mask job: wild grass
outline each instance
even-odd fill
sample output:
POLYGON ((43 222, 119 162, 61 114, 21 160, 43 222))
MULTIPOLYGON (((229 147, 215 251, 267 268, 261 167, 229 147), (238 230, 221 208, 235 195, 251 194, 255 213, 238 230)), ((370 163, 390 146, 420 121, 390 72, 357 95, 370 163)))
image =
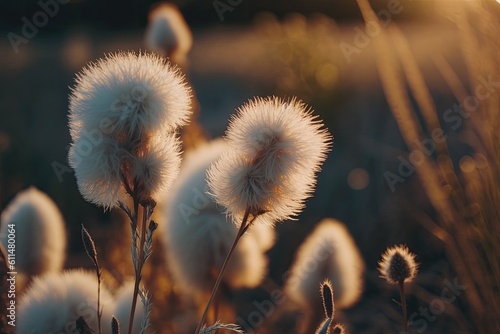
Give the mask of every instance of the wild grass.
MULTIPOLYGON (((422 154, 422 162, 415 166, 423 188, 436 212, 436 219, 422 219, 421 224, 440 240, 460 280, 466 284, 467 317, 476 331, 480 333, 491 333, 500 331, 500 274, 498 260, 500 253, 498 239, 500 235, 500 147, 499 114, 500 98, 499 91, 491 91, 487 98, 479 99, 478 109, 472 112, 462 131, 473 146, 474 154, 464 157, 458 162, 451 158, 446 142, 437 143, 435 156, 422 154)), ((388 29, 382 29, 378 19, 367 0, 357 0, 366 22, 377 25, 381 32, 374 40, 379 74, 388 101, 401 133, 410 151, 420 151, 418 145, 434 131, 441 129, 438 113, 419 67, 412 53, 407 39, 397 26, 393 25, 388 29), (416 102, 416 109, 410 101, 410 93, 416 102), (418 116, 422 116, 424 124, 419 123, 418 116), (401 74, 399 63, 403 70, 401 74)), ((500 75, 498 55, 500 43, 495 37, 500 31, 499 18, 494 16, 494 2, 458 2, 447 12, 456 24, 467 69, 467 84, 464 84, 442 55, 435 55, 437 68, 448 83, 458 102, 464 104, 478 92, 482 78, 491 78, 496 83, 500 75)))

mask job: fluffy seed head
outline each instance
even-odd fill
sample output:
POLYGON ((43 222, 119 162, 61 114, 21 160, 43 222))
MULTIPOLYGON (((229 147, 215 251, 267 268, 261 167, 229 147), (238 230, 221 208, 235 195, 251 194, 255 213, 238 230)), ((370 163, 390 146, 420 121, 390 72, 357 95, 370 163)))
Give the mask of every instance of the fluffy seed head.
MULTIPOLYGON (((81 315, 90 327, 97 333, 97 318, 96 314, 97 302, 97 280, 95 274, 79 270, 72 270, 60 274, 52 273, 37 277, 33 281, 20 300, 18 314, 19 318, 24 320, 17 322, 16 334, 37 334, 75 332, 76 321, 81 315)), ((111 311, 113 307, 112 299, 105 287, 101 285, 101 305, 103 309, 103 324, 111 324, 111 311)), ((110 333, 110 326, 103 326, 104 333, 110 333)))
POLYGON ((397 245, 386 249, 386 250, 382 255, 382 259, 379 263, 379 271, 382 277, 386 279, 391 284, 398 284, 411 282, 417 274, 418 266, 415 260, 415 254, 411 253, 407 247, 403 245, 397 245))
POLYGON ((83 197, 90 202, 108 208, 114 207, 118 201, 125 202, 126 196, 122 188, 121 176, 120 172, 121 168, 121 162, 127 151, 119 145, 115 140, 109 138, 103 137, 101 141, 94 145, 85 139, 74 139, 70 147, 68 158, 70 165, 75 171, 79 190, 83 197))
POLYGON ((147 48, 154 51, 159 52, 172 58, 175 63, 181 62, 190 50, 192 45, 192 34, 188 26, 179 10, 175 5, 168 3, 161 3, 152 10, 149 16, 149 22, 146 33, 145 42, 147 48))
POLYGON ((33 187, 31 187, 18 193, 12 201, 1 214, 0 241, 6 250, 8 247, 8 239, 10 224, 14 225, 16 240, 16 270, 28 276, 37 275, 49 272, 56 272, 62 269, 65 257, 66 241, 66 236, 65 227, 62 215, 54 202, 44 193, 33 187))
POLYGON ((70 97, 70 132, 73 141, 69 153, 69 161, 75 172, 79 189, 85 199, 105 208, 112 208, 120 202, 125 202, 128 195, 133 195, 141 203, 157 199, 157 195, 172 182, 175 177, 180 162, 179 158, 180 144, 175 134, 176 130, 188 120, 190 113, 190 91, 179 71, 167 63, 157 55, 150 54, 118 53, 107 57, 88 67, 78 75, 76 85, 70 97))
POLYGON ((335 296, 335 307, 341 309, 351 306, 358 300, 361 294, 363 282, 362 278, 365 266, 359 250, 347 229, 342 223, 332 219, 322 220, 300 247, 297 253, 288 279, 285 286, 285 291, 288 295, 309 309, 320 311, 321 300, 318 291, 318 287, 325 278, 331 280, 335 296))
POLYGON ((120 145, 112 139, 104 138, 101 143, 92 147, 88 157, 83 158, 78 152, 80 143, 79 141, 73 143, 70 149, 69 157, 71 166, 75 169, 79 189, 85 199, 91 202, 106 208, 113 208, 119 201, 124 203, 127 196, 127 188, 135 187, 139 202, 145 201, 150 198, 157 200, 162 192, 171 185, 177 174, 180 164, 180 143, 175 134, 158 134, 157 136, 149 138, 147 143, 142 144, 140 150, 131 150, 120 145))
POLYGON ((210 189, 219 204, 223 205, 235 223, 239 224, 247 208, 253 216, 261 215, 259 220, 271 223, 292 218, 302 210, 305 199, 312 195, 316 181, 316 175, 331 145, 331 137, 320 122, 303 103, 294 99, 287 101, 275 97, 262 99, 258 97, 238 109, 237 114, 233 117, 226 133, 226 140, 229 148, 211 167, 207 175, 210 189))
MULTIPOLYGON (((221 153, 227 149, 227 144, 221 140, 216 140, 186 154, 179 176, 172 188, 164 198, 165 205, 163 209, 166 222, 160 226, 166 244, 168 261, 174 280, 184 291, 193 295, 201 296, 211 291, 217 274, 237 233, 237 227, 231 222, 226 220, 226 216, 206 192, 207 186, 205 175, 207 169, 213 161, 220 157, 221 153)), ((241 240, 234 253, 224 277, 224 283, 233 288, 254 287, 259 284, 264 276, 267 266, 267 259, 264 253, 274 244, 274 230, 269 226, 262 226, 253 226, 241 240)))
MULTIPOLYGON (((137 180, 137 190, 138 194, 155 199, 159 199, 161 194, 171 186, 178 173, 181 161, 180 154, 181 143, 177 137, 173 135, 159 136, 152 139, 147 150, 143 154, 134 156, 132 155, 129 156, 130 168, 130 178, 129 183, 132 184, 133 180, 137 180)), ((142 199, 140 197, 138 201, 147 200, 147 198, 142 199)))
POLYGON ((127 133, 155 131, 161 129, 168 132, 186 123, 190 114, 190 104, 191 92, 183 76, 178 69, 168 63, 158 55, 145 53, 121 52, 123 53, 111 54, 86 67, 77 77, 75 86, 70 97, 70 132, 74 141, 85 136, 85 131, 91 132, 98 131, 109 136, 118 136, 127 133))

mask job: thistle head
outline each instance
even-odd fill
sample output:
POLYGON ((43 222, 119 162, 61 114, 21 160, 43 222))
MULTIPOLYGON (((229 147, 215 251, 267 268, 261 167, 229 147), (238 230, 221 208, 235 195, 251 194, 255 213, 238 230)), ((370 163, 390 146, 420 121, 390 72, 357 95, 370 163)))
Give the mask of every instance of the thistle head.
POLYGON ((378 269, 382 278, 386 279, 387 282, 394 285, 412 282, 418 271, 418 265, 415 261, 416 255, 410 252, 406 246, 402 245, 397 245, 386 249, 386 250, 382 255, 382 260, 378 262, 379 266, 378 269))

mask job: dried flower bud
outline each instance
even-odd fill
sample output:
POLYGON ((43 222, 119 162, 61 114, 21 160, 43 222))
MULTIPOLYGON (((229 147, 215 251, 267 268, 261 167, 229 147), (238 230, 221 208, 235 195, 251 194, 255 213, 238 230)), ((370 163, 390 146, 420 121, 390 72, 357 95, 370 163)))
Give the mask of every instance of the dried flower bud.
POLYGON ((111 325, 112 330, 112 334, 120 334, 120 326, 118 321, 113 315, 111 325))
POLYGON ((84 226, 82 223, 82 228, 81 232, 83 244, 86 252, 89 257, 92 261, 95 267, 97 268, 99 267, 98 263, 97 254, 94 242, 90 235, 88 231, 84 226))
POLYGON ((347 333, 343 325, 338 323, 332 328, 331 333, 332 334, 347 334, 347 333))
POLYGON ((411 282, 416 275, 419 267, 415 261, 415 254, 411 253, 407 247, 403 245, 398 245, 388 248, 382 255, 382 259, 379 263, 379 272, 381 273, 381 277, 385 278, 390 284, 399 284, 411 282))
POLYGON ((88 325, 85 320, 81 315, 76 321, 76 328, 78 333, 81 334, 93 334, 95 333, 88 325))
POLYGON ((321 294, 326 317, 328 318, 332 318, 333 320, 334 314, 334 307, 333 288, 331 282, 328 280, 326 280, 321 283, 321 294))

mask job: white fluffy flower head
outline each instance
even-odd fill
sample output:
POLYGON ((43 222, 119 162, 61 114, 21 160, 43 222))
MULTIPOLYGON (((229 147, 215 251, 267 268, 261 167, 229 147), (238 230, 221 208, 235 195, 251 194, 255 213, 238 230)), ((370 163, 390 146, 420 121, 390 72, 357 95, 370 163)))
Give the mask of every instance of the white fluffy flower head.
POLYGON ((179 9, 174 5, 170 3, 161 3, 150 12, 148 28, 146 32, 145 41, 147 48, 167 55, 171 57, 176 64, 185 57, 190 50, 192 45, 192 34, 179 9))
POLYGON ((159 56, 152 54, 119 53, 110 55, 85 69, 78 75, 76 84, 70 97, 70 132, 73 141, 69 153, 69 161, 75 172, 80 192, 89 201, 107 208, 112 208, 120 202, 125 202, 127 195, 133 196, 141 203, 156 199, 160 192, 170 185, 175 177, 180 163, 180 144, 176 134, 178 127, 185 124, 190 114, 190 91, 183 77, 176 68, 167 63, 159 56))
POLYGON ((312 195, 316 181, 316 177, 331 145, 331 136, 321 123, 303 103, 294 99, 287 101, 277 98, 258 98, 238 108, 237 115, 233 117, 226 133, 226 140, 230 147, 210 169, 208 175, 210 188, 218 203, 226 207, 228 213, 236 224, 240 223, 247 208, 252 216, 260 216, 259 220, 272 223, 276 221, 292 218, 302 210, 305 199, 312 195))
MULTIPOLYGON (((166 221, 162 228, 167 251, 169 266, 175 281, 186 293, 200 297, 204 300, 213 287, 215 279, 214 273, 218 272, 225 258, 238 231, 236 227, 220 210, 212 198, 205 193, 207 187, 205 175, 207 170, 212 162, 220 157, 221 153, 227 148, 227 144, 221 140, 214 140, 186 154, 179 176, 172 188, 165 196, 165 204, 164 213, 166 221)), ((223 279, 224 283, 232 288, 255 287, 261 282, 267 269, 267 259, 264 253, 274 245, 274 229, 267 225, 258 225, 251 228, 237 246, 223 279)))
POLYGON ((177 68, 166 62, 164 58, 154 54, 144 53, 123 52, 109 55, 84 69, 77 77, 75 86, 70 97, 70 128, 73 139, 79 138, 83 134, 81 130, 91 131, 97 129, 106 134, 118 135, 124 131, 132 133, 136 131, 150 132, 160 129, 170 131, 186 123, 190 115, 190 106, 191 92, 183 76, 177 68))
POLYGON ((39 275, 50 272, 56 272, 62 269, 65 258, 66 242, 66 232, 63 218, 61 213, 56 205, 49 196, 34 187, 31 187, 18 193, 1 215, 0 241, 3 245, 5 249, 8 249, 8 240, 9 230, 14 224, 16 233, 16 269, 20 272, 28 276, 39 275))
POLYGON ((309 308, 316 309, 321 303, 320 297, 317 292, 320 283, 328 278, 332 283, 335 294, 335 305, 340 309, 349 307, 355 303, 361 295, 363 283, 364 262, 356 244, 345 225, 335 219, 323 219, 299 248, 285 288, 287 294, 309 308))
MULTIPOLYGON (((97 304, 97 280, 95 274, 79 270, 72 270, 58 274, 54 273, 36 277, 23 295, 19 302, 19 321, 16 327, 16 333, 25 334, 68 333, 76 333, 75 321, 81 316, 93 330, 97 332, 97 318, 96 314, 97 304)), ((111 312, 113 308, 113 301, 110 294, 105 287, 101 285, 101 306, 103 310, 102 324, 111 324, 111 312)), ((108 326, 103 326, 103 333, 109 333, 108 326)))

